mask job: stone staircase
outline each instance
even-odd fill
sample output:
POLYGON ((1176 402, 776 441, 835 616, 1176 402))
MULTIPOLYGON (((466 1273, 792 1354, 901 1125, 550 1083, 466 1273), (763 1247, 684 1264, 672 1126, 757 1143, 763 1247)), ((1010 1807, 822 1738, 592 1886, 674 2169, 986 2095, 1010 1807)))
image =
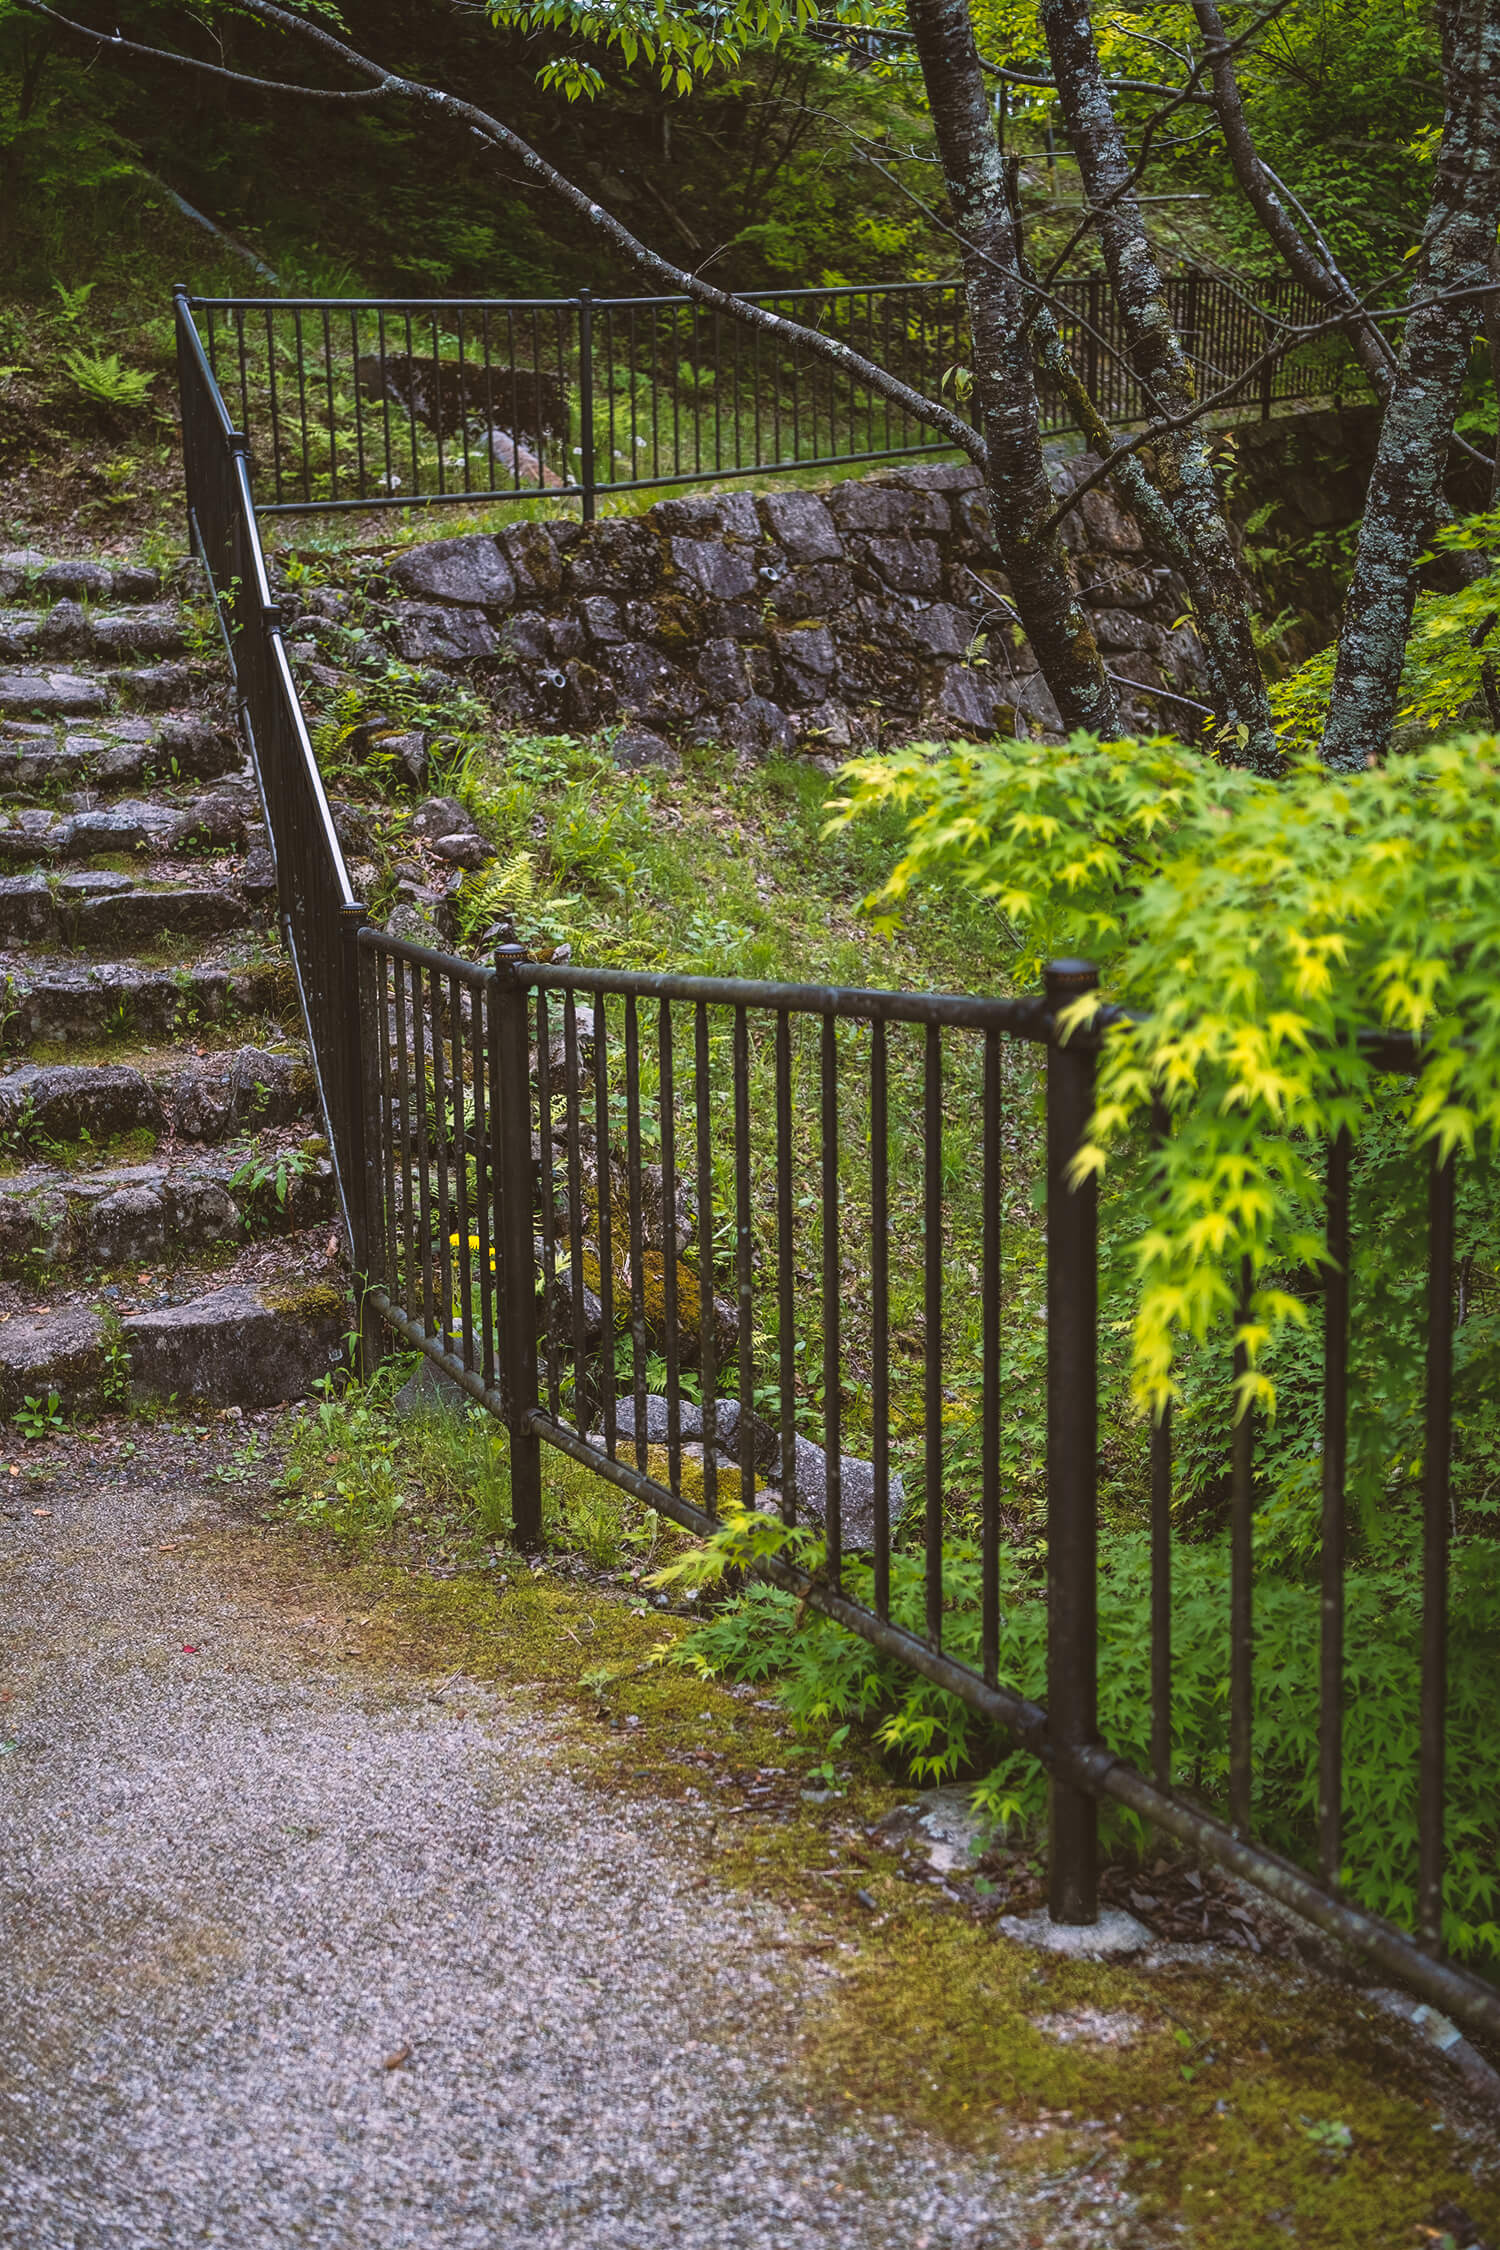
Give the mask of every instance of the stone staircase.
POLYGON ((351 1320, 332 1176, 291 977, 274 928, 274 881, 253 781, 226 698, 224 663, 186 598, 187 579, 116 561, 51 561, 30 552, 0 556, 0 1421, 56 1392, 64 1414, 153 1401, 217 1407, 266 1404, 301 1394, 340 1357, 351 1320))

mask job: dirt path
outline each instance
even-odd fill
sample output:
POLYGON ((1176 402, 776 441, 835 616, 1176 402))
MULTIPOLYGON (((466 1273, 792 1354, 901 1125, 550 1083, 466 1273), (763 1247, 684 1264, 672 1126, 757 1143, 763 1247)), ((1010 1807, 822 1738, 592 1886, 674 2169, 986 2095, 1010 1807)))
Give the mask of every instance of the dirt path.
POLYGON ((791 2065, 800 2022, 824 1999, 838 1959, 788 1947, 781 1911, 703 1880, 700 1833, 684 1810, 587 1790, 556 1757, 556 1729, 522 1695, 383 1676, 310 1656, 290 1622, 202 1561, 202 1530, 226 1523, 225 1497, 166 1435, 133 1458, 70 1466, 44 1487, 9 1479, 0 1556, 3 1651, 0 1780, 0 2244, 25 2250, 175 2250, 180 2245, 368 2250, 693 2245, 695 2250, 980 2249, 1124 2240, 1125 2204, 1106 2171, 1020 2180, 896 2125, 847 2129, 803 2104, 791 2065))

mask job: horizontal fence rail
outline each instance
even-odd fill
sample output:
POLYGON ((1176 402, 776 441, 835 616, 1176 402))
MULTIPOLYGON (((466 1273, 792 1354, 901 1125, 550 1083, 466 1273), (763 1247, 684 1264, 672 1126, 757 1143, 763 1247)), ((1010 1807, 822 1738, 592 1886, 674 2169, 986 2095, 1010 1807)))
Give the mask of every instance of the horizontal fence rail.
MULTIPOLYGON (((788 340, 683 298, 596 298, 550 300, 190 299, 209 365, 250 445, 254 486, 262 512, 292 512, 428 502, 548 498, 579 501, 587 519, 601 496, 704 481, 847 465, 952 450, 942 434, 856 376, 788 340)), ((1274 401, 1323 395, 1350 371, 1339 339, 1277 351, 1282 328, 1316 321, 1321 308, 1288 276, 1236 283, 1192 272, 1168 282, 1169 304, 1206 396, 1251 375, 1234 404, 1269 415, 1274 401)), ((747 302, 834 337, 926 397, 951 399, 970 350, 962 285, 936 282, 747 293, 747 302)), ((1054 295, 1062 338, 1104 418, 1128 424, 1146 412, 1112 293, 1100 277, 1057 283, 1054 295)), ((1072 408, 1051 383, 1043 383, 1043 429, 1054 434, 1074 427, 1072 408)))
MULTIPOLYGON (((1097 1919, 1099 1805, 1109 1801, 1282 1902, 1475 2030, 1500 2037, 1500 1992, 1446 1953, 1456 1729, 1487 1653, 1452 1605, 1455 1279, 1461 1256, 1454 1162, 1433 1163, 1410 1257, 1422 1332, 1405 1379, 1423 1398, 1415 1624, 1376 1623, 1409 1668, 1420 1743, 1376 1847, 1407 1871, 1410 1911, 1388 1920, 1361 1904, 1348 1822, 1362 1651, 1350 1626, 1351 1354, 1362 1285, 1347 1139, 1328 1148, 1318 1198, 1328 1271, 1308 1298, 1322 1333, 1318 1556, 1292 1661, 1304 1724, 1279 1737, 1265 1724, 1259 1628, 1277 1592, 1256 1549, 1263 1433, 1234 1407, 1241 1364, 1226 1349, 1210 1383, 1226 1466, 1223 1577, 1206 1579, 1169 1415, 1150 1431, 1145 1573, 1124 1584, 1100 1530, 1102 1319, 1099 1189, 1070 1170, 1093 1111, 1096 1053, 1113 1011, 1066 1039, 1058 1023, 1095 981, 1086 964, 1055 963, 1034 999, 885 992, 537 964, 516 945, 479 964, 409 943, 369 925, 351 893, 266 581, 246 453, 185 303, 178 306, 190 525, 214 590, 276 858, 279 900, 336 1159, 368 1357, 394 1331, 509 1429, 514 1535, 525 1546, 543 1537, 543 1446, 704 1537, 739 1505, 780 1521, 781 1545, 756 1570, 1007 1733, 1049 1776, 1049 1911, 1065 1923, 1097 1919), (1215 1687, 1189 1756, 1182 1667, 1189 1633, 1215 1687), (1299 1817, 1268 1830, 1270 1783, 1290 1775, 1299 1817), (1046 1567, 1026 1563, 1015 1533, 1043 1512, 1046 1567), (1045 1444, 1016 1402, 1044 1374, 1045 1444)), ((1496 1850, 1495 1817, 1469 1813, 1454 1848, 1496 1850)), ((1368 1040, 1367 1059, 1396 1071, 1416 1060, 1401 1042, 1368 1040)))

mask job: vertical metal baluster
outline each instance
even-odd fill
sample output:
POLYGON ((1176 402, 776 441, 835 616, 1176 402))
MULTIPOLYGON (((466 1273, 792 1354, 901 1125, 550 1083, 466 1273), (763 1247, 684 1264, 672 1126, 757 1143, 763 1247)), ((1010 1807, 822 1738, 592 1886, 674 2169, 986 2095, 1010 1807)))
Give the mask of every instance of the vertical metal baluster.
POLYGON ((378 976, 378 1006, 377 1027, 379 1084, 380 1186, 383 1220, 383 1248, 386 1290, 396 1305, 404 1304, 400 1289, 397 1253, 395 1131, 392 1104, 393 1085, 390 1040, 390 1005, 388 969, 394 971, 396 962, 382 951, 371 957, 378 976))
POLYGON ((491 972, 487 972, 484 985, 471 989, 470 1002, 476 1184, 475 1195, 480 1285, 481 1365, 486 1389, 495 1388, 494 1319, 494 1262, 499 1254, 492 1227, 492 1175, 490 1134, 494 1112, 488 1091, 494 1066, 488 1002, 491 972))
POLYGON ((404 960, 397 955, 392 962, 395 993, 396 1067, 400 1109, 401 1174, 400 1215, 403 1264, 400 1290, 391 1292, 408 1316, 417 1317, 414 1287, 416 1272, 413 1235, 413 1170, 407 1028, 407 969, 404 960))
POLYGON ((1443 1162, 1434 1143, 1430 1165, 1428 1211, 1427 1353, 1423 1485, 1423 1580, 1419 1822, 1418 1932, 1423 1947, 1436 1955, 1443 1952, 1445 1836, 1448 1552, 1450 1533, 1450 1489, 1455 1170, 1452 1154, 1443 1162))
MULTIPOLYGON (((494 375, 493 352, 490 324, 491 308, 485 304, 481 314, 481 330, 484 378, 484 414, 487 489, 491 494, 496 491, 494 432, 496 425, 494 405, 494 375)), ((539 437, 537 455, 541 458, 541 442, 539 437)))
POLYGON ((330 452, 330 497, 336 501, 339 497, 338 464, 338 445, 335 415, 335 398, 332 357, 331 319, 329 310, 325 306, 322 316, 327 423, 330 452))
POLYGON ((836 1018, 824 1016, 821 1029, 821 1181, 823 1248, 824 1406, 826 1461, 826 1577, 836 1590, 842 1582, 841 1435, 841 1273, 838 1170, 839 1138, 836 1018))
POLYGON ((379 362, 380 401, 383 439, 385 492, 389 495, 394 491, 394 459, 385 321, 385 313, 383 308, 377 312, 377 343, 379 362))
POLYGON ((366 453, 365 449, 363 395, 359 379, 358 310, 351 309, 349 317, 351 348, 351 375, 352 397, 355 425, 356 472, 356 493, 359 498, 368 498, 366 453))
POLYGON ((734 1012, 733 1059, 735 1134, 736 1260, 738 1319, 740 1505, 746 1508, 753 1506, 755 1486, 755 1450, 752 1418, 754 1401, 753 1347, 753 1244, 750 1181, 750 1139, 748 1021, 746 1009, 739 1005, 734 1012))
POLYGON ((536 994, 536 1039, 540 1170, 548 1411, 553 1422, 561 1421, 559 1355, 557 1329, 558 1304, 555 1191, 553 1150, 549 1012, 546 990, 539 988, 536 994))
POLYGON ((790 1017, 786 1010, 777 1012, 775 1031, 779 1391, 781 1514, 788 1525, 796 1522, 795 1376, 796 1372, 793 1161, 790 1017))
POLYGON ((462 1323, 462 1355, 466 1369, 472 1371, 475 1364, 473 1330, 472 1261, 468 1183, 468 1136, 466 1128, 465 1053, 462 1026, 461 987, 456 977, 448 978, 451 1013, 452 1062, 450 1085, 455 1131, 454 1164, 458 1245, 456 1262, 462 1323))
POLYGON ((574 1424, 580 1436, 588 1435, 591 1419, 587 1404, 587 1341, 582 1204, 580 1068, 575 994, 570 988, 564 994, 565 1109, 568 1137, 567 1162, 570 1270, 574 1359, 574 1424))
POLYGON ((272 442, 274 488, 276 501, 280 503, 284 496, 279 401, 277 382, 275 337, 272 311, 269 304, 264 314, 269 393, 269 408, 272 442))
POLYGON ((697 1173, 700 1310, 700 1363, 703 1424, 703 1507, 711 1515, 717 1512, 717 1350, 710 1060, 707 1009, 700 1001, 694 1009, 694 1085, 697 1173))
POLYGON ((680 1403, 676 1153, 675 1140, 673 1032, 670 1003, 665 999, 660 1002, 658 1025, 659 1049, 659 1123, 660 1131, 663 1223, 663 1307, 667 1404, 669 1487, 675 1496, 681 1493, 681 1408, 680 1403))
POLYGON ((301 473, 302 498, 312 500, 305 348, 301 307, 295 309, 293 315, 295 340, 302 464, 301 473))
POLYGON ((887 1026, 877 1018, 872 1029, 871 1088, 871 1214, 873 1483, 875 1532, 874 1599, 877 1615, 885 1622, 889 1617, 890 1572, 889 1455, 889 1158, 887 1026))
POLYGON ((433 432, 436 443, 437 492, 441 497, 447 493, 445 442, 445 403, 443 381, 444 365, 440 349, 440 339, 436 312, 430 316, 430 336, 433 372, 433 432))
MULTIPOLYGON (((1253 1783, 1253 1507, 1254 1413, 1250 1408, 1241 1412, 1237 1386, 1250 1367, 1246 1348, 1241 1342, 1235 1346, 1233 1365, 1236 1387, 1236 1417, 1232 1436, 1230 1705, 1229 1712, 1230 1760, 1229 1790, 1231 1826, 1239 1836, 1250 1835, 1253 1783)), ((1249 1259, 1242 1264, 1238 1318, 1242 1324, 1248 1320, 1251 1285, 1249 1259)))
POLYGON ((235 325, 241 406, 240 428, 243 433, 250 434, 248 378, 248 355, 246 337, 244 307, 236 308, 234 319, 235 325))
POLYGON ((456 314, 457 353, 457 370, 456 374, 457 396, 456 405, 461 448, 462 489, 467 495, 472 489, 469 454, 467 368, 465 354, 464 309, 459 305, 456 314))
MULTIPOLYGON (((1060 1755, 1091 1744, 1097 1736, 1097 1189, 1092 1176, 1075 1184, 1069 1173, 1087 1134, 1094 1107, 1094 1053, 1077 1035, 1064 1044, 1055 1025, 1070 1004, 1097 988, 1097 971, 1086 962, 1066 960, 1047 964, 1044 989, 1053 1029, 1047 1056, 1047 1300, 1047 1511, 1048 1637, 1047 1692, 1049 1734, 1060 1755)), ((1085 1926, 1097 1922, 1097 1801, 1075 1781, 1055 1777, 1049 1785, 1049 1915, 1055 1922, 1085 1926)))
POLYGON ((453 1319, 452 1216, 448 1171, 449 1152, 446 1080, 442 1023, 442 990, 439 972, 435 968, 428 974, 431 1009, 430 1037, 434 1080, 433 1111, 435 1124, 434 1147, 438 1209, 438 1244, 441 1278, 441 1324, 443 1348, 450 1349, 453 1319))
POLYGON ((640 1106, 640 1057, 638 1011, 634 994, 625 1003, 625 1063, 627 1111, 627 1171, 630 1260, 632 1384, 634 1441, 638 1469, 645 1470, 647 1449, 645 1360, 646 1340, 643 1261, 645 1257, 642 1216, 642 1160, 640 1106))
POLYGON ((1000 1393, 1002 1153, 1001 1055, 999 1031, 992 1029, 985 1033, 983 1109, 983 1203, 981 1456, 982 1574, 982 1670, 987 1684, 994 1685, 998 1676, 1000 1504, 1000 1393))
POLYGON ((414 349, 414 336, 410 311, 404 315, 407 385, 407 416, 412 479, 411 495, 416 496, 421 490, 421 484, 415 408, 415 397, 417 384, 414 349))
POLYGON ((1319 1857, 1321 1878, 1330 1891, 1339 1888, 1342 1864, 1342 1782, 1345 1508, 1350 1280, 1349 1133, 1341 1130, 1327 1146, 1326 1245, 1328 1260, 1324 1274, 1324 1371, 1322 1489, 1319 1783, 1319 1857))
POLYGON ((423 1293, 423 1327, 429 1337, 436 1332, 436 1308, 433 1267, 433 1240, 431 1198, 431 1158, 428 1125, 428 1088, 422 970, 414 962, 411 967, 413 1049, 417 1102, 417 1140, 420 1238, 423 1293))
MULTIPOLYGON (((1153 1775, 1161 1787, 1170 1788, 1172 1779, 1173 1701, 1172 1660, 1172 1565, 1171 1520, 1173 1460, 1172 1408, 1168 1402, 1153 1419, 1150 1437, 1151 1674, 1151 1750, 1153 1775)), ((1159 1149, 1165 1142, 1169 1129, 1169 1115, 1159 1101, 1153 1108, 1153 1134, 1159 1149)))
POLYGON ((943 1120, 941 1030, 936 1023, 926 1026, 924 1069, 924 1447, 926 1574, 926 1634, 934 1649, 941 1648, 943 1515, 942 1375, 943 1364, 942 1289, 943 1208, 942 1179, 943 1120))
POLYGON ((612 1461, 617 1455, 617 1416, 615 1374, 615 1317, 608 1069, 607 1000, 601 993, 595 1005, 595 1113, 597 1213, 602 1321, 601 1358, 602 1411, 606 1454, 612 1461))

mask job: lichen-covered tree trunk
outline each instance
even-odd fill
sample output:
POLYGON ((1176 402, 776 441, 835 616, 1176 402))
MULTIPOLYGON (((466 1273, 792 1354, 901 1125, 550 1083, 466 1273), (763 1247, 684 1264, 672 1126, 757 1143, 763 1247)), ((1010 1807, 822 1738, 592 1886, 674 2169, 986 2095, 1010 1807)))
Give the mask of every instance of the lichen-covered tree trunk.
POLYGON ((1500 209, 1500 0, 1451 0, 1442 13, 1446 92, 1443 140, 1403 338, 1367 498, 1340 635, 1322 757, 1333 767, 1354 771, 1385 752, 1395 717, 1415 590, 1415 569, 1437 513, 1471 340, 1484 311, 1500 209))
MULTIPOLYGON (((1193 372, 1170 316, 1163 279, 1148 239, 1131 179, 1132 167, 1102 68, 1085 0, 1040 0, 1039 15, 1085 193, 1098 215, 1095 222, 1133 365, 1153 406, 1168 417, 1190 411, 1196 394, 1193 372)), ((1205 444, 1195 424, 1166 433, 1154 449, 1157 486, 1176 523, 1189 566, 1185 571, 1204 644, 1225 702, 1226 753, 1237 762, 1272 771, 1279 762, 1267 691, 1251 627, 1251 597, 1236 557, 1205 444)))
POLYGON ((1039 407, 1031 356, 1023 328, 1024 298, 1003 170, 966 0, 910 0, 909 13, 964 261, 965 288, 972 336, 973 410, 987 449, 987 481, 998 551, 1033 652, 1066 726, 1110 733, 1119 727, 1115 699, 1058 533, 1041 529, 1052 504, 1041 441, 1039 407))

